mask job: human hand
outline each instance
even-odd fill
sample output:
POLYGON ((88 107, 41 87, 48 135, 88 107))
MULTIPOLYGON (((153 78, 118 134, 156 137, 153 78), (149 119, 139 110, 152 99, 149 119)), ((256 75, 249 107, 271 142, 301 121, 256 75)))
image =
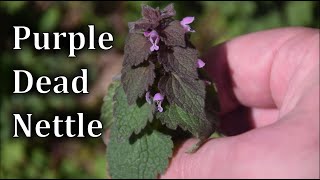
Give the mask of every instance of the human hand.
POLYGON ((210 50, 204 59, 206 63, 206 69, 216 83, 218 91, 221 108, 222 127, 226 133, 233 136, 210 140, 195 153, 190 155, 185 152, 196 140, 189 140, 181 145, 177 150, 167 171, 161 178, 319 178, 319 30, 304 28, 283 28, 249 34, 234 39, 210 50))

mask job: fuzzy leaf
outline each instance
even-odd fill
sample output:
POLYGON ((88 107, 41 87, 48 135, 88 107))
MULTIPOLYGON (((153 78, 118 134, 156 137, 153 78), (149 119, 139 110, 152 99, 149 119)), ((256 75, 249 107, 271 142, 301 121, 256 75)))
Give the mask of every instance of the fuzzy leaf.
POLYGON ((186 47, 185 32, 184 28, 181 26, 180 21, 174 20, 165 28, 161 34, 161 40, 168 46, 177 46, 186 47))
POLYGON ((142 14, 143 18, 144 18, 152 22, 158 21, 160 18, 160 12, 159 8, 155 9, 147 5, 143 5, 142 8, 142 14))
MULTIPOLYGON (((206 93, 206 86, 204 82, 200 80, 197 80, 186 77, 178 77, 174 72, 169 75, 165 76, 160 79, 158 87, 159 87, 161 94, 164 94, 171 106, 177 105, 179 107, 191 116, 195 116, 201 120, 201 124, 198 124, 199 132, 195 133, 197 131, 189 127, 188 131, 192 132, 195 136, 199 135, 201 139, 202 138, 209 138, 210 134, 214 132, 216 126, 215 126, 217 122, 217 118, 210 108, 211 108, 210 102, 206 101, 207 100, 206 93)), ((182 123, 177 124, 185 129, 187 126, 182 123)), ((173 127, 173 124, 170 125, 173 127)))
POLYGON ((177 104, 177 105, 193 115, 200 117, 202 119, 206 119, 205 116, 205 86, 204 82, 186 77, 180 77, 174 73, 170 73, 172 74, 161 78, 159 82, 159 86, 160 92, 166 96, 170 104, 177 104))
POLYGON ((156 28, 159 24, 159 22, 153 22, 146 19, 140 19, 134 22, 130 22, 128 23, 129 33, 138 33, 143 31, 147 31, 148 29, 152 29, 156 28))
POLYGON ((169 159, 172 155, 173 143, 170 136, 164 134, 158 131, 148 128, 147 131, 143 131, 139 136, 135 136, 129 140, 121 142, 117 142, 116 137, 118 133, 116 129, 112 127, 111 132, 111 136, 110 142, 107 149, 107 158, 109 169, 110 174, 113 179, 154 179, 158 177, 158 175, 164 173, 169 163, 169 159))
POLYGON ((151 61, 148 65, 135 68, 128 67, 122 69, 122 73, 121 80, 122 84, 128 98, 128 102, 130 105, 135 103, 138 98, 143 96, 150 85, 151 86, 153 83, 155 78, 155 74, 154 69, 155 71, 155 66, 151 61))
POLYGON ((193 115, 192 115, 184 110, 178 106, 174 104, 169 106, 165 107, 165 111, 161 113, 157 113, 157 118, 164 124, 169 128, 175 130, 179 125, 182 129, 187 130, 193 134, 197 139, 201 136, 201 132, 206 128, 206 124, 200 119, 193 115))
POLYGON ((101 108, 101 114, 100 119, 104 124, 104 128, 107 129, 111 126, 114 120, 113 117, 113 97, 116 91, 117 87, 119 87, 120 83, 120 81, 114 81, 109 85, 108 90, 106 95, 103 99, 103 104, 101 108))
POLYGON ((176 15, 176 11, 174 10, 174 6, 172 2, 171 4, 167 5, 161 12, 161 18, 163 19, 175 16, 176 15))
POLYGON ((124 59, 123 66, 136 66, 140 64, 148 58, 151 53, 150 48, 152 45, 148 39, 141 34, 133 33, 129 33, 125 43, 124 52, 124 59))
POLYGON ((122 141, 129 138, 132 134, 133 133, 137 134, 147 125, 148 121, 151 122, 153 118, 154 105, 149 105, 149 104, 145 102, 141 103, 142 105, 135 104, 131 105, 128 104, 127 98, 123 89, 122 86, 119 86, 116 91, 114 98, 113 97, 114 103, 114 107, 113 112, 115 120, 114 123, 115 127, 114 128, 117 132, 117 136, 119 141, 122 141))
POLYGON ((197 57, 198 55, 197 50, 194 49, 189 47, 185 48, 177 47, 173 47, 172 50, 165 49, 160 51, 159 50, 158 58, 159 60, 163 65, 166 71, 173 72, 182 77, 189 77, 194 79, 198 78, 197 63, 197 57))

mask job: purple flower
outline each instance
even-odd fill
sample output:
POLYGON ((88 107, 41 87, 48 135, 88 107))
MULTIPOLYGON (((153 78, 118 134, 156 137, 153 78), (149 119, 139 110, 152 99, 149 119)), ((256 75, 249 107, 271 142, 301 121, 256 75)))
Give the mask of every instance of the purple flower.
POLYGON ((145 31, 144 34, 145 37, 149 37, 149 35, 151 31, 145 31))
POLYGON ((150 46, 150 51, 155 51, 159 50, 159 45, 158 47, 159 39, 160 39, 158 34, 157 31, 153 30, 151 31, 145 31, 144 34, 145 37, 149 37, 149 40, 152 44, 151 48, 150 46))
POLYGON ((195 32, 194 29, 193 31, 189 25, 190 24, 194 21, 195 18, 193 17, 185 17, 185 19, 184 17, 180 23, 187 32, 195 32))
POLYGON ((150 96, 150 92, 148 91, 145 96, 147 102, 150 104, 152 103, 151 100, 150 96))
POLYGON ((200 59, 199 58, 197 62, 198 68, 203 68, 205 65, 205 63, 200 59))
POLYGON ((157 104, 157 107, 159 112, 163 112, 163 107, 162 109, 161 104, 164 98, 164 96, 159 93, 156 93, 153 99, 153 102, 154 100, 157 104))
POLYGON ((162 101, 160 101, 157 107, 159 112, 163 112, 163 108, 161 106, 162 101))
POLYGON ((164 96, 159 93, 156 93, 153 99, 155 101, 163 101, 164 97, 164 96))
MULTIPOLYGON (((158 111, 161 112, 163 112, 163 109, 161 105, 164 98, 164 96, 162 94, 158 93, 156 93, 153 98, 153 101, 156 102, 158 111)), ((152 96, 150 96, 150 92, 148 91, 145 96, 146 100, 149 104, 152 104, 151 100, 152 98, 152 96)))

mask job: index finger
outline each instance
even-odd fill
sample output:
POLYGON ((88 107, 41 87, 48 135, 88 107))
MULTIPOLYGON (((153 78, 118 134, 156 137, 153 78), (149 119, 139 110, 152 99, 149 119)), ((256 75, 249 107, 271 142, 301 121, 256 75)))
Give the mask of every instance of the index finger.
MULTIPOLYGON (((277 63, 279 67, 275 67, 282 70, 278 71, 274 73, 279 73, 279 76, 289 76, 280 83, 281 84, 272 82, 271 75, 275 59, 278 61, 286 61, 286 59, 277 58, 280 54, 287 53, 280 50, 282 46, 295 37, 303 37, 302 33, 308 35, 310 31, 316 31, 310 28, 292 27, 264 31, 253 33, 239 37, 213 48, 205 55, 204 60, 206 63, 205 69, 213 79, 216 84, 218 90, 218 94, 222 112, 229 112, 235 109, 240 104, 250 107, 261 108, 279 108, 282 101, 289 82, 289 78, 290 74, 296 66, 295 64, 285 63, 277 63), (271 84, 276 84, 276 86, 271 86, 271 84)), ((299 54, 301 52, 298 51, 293 53, 299 54)), ((272 76, 278 76, 276 74, 272 76)))

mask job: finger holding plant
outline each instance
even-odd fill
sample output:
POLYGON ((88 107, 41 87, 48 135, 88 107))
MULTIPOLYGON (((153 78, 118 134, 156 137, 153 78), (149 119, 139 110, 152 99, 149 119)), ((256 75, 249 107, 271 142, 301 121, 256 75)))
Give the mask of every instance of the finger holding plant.
POLYGON ((203 68, 205 64, 199 57, 198 52, 189 40, 191 33, 195 32, 190 25, 196 18, 187 16, 180 21, 173 19, 176 13, 172 3, 162 10, 153 8, 146 5, 142 6, 142 18, 134 22, 129 22, 129 33, 125 43, 123 67, 121 73, 121 81, 114 81, 110 87, 102 108, 102 118, 111 130, 110 140, 107 151, 108 170, 112 178, 156 178, 160 174, 164 173, 169 163, 169 159, 172 155, 174 144, 173 139, 179 139, 178 133, 173 133, 178 127, 184 130, 185 135, 191 134, 200 140, 190 151, 193 152, 217 130, 219 121, 215 113, 218 105, 215 89, 209 79, 205 78, 203 68))

